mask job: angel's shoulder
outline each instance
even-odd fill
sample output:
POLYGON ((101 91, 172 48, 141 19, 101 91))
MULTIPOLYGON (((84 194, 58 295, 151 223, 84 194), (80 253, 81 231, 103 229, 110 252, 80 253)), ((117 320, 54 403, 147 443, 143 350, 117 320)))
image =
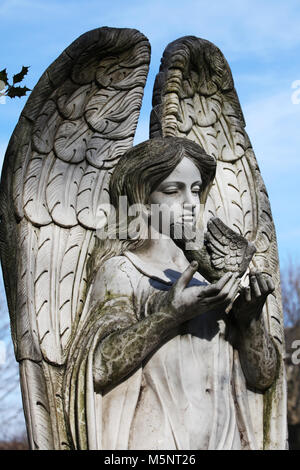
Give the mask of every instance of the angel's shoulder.
POLYGON ((139 280, 140 274, 130 261, 124 256, 114 256, 101 264, 96 275, 93 288, 97 290, 105 288, 115 293, 124 294, 130 294, 135 290, 135 286, 139 280))
POLYGON ((108 275, 124 277, 125 276, 135 277, 137 271, 135 267, 127 257, 123 255, 118 256, 114 256, 105 261, 100 267, 98 272, 101 276, 101 273, 108 275))

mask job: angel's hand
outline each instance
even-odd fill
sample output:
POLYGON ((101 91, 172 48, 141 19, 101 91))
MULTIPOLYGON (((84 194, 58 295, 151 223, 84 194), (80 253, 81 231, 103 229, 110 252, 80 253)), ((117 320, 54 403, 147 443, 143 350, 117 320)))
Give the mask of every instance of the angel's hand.
POLYGON ((270 294, 274 291, 275 287, 271 277, 263 274, 257 271, 251 271, 249 275, 249 286, 242 289, 240 294, 234 303, 232 309, 239 326, 246 327, 250 324, 253 319, 258 320, 261 314, 263 307, 268 296, 270 294))
POLYGON ((219 281, 214 284, 203 286, 197 286, 187 287, 198 267, 197 262, 193 261, 168 292, 164 299, 164 304, 161 308, 165 308, 172 311, 175 316, 182 322, 190 319, 202 313, 218 309, 225 309, 234 299, 240 289, 240 281, 238 278, 238 273, 226 273, 219 281))

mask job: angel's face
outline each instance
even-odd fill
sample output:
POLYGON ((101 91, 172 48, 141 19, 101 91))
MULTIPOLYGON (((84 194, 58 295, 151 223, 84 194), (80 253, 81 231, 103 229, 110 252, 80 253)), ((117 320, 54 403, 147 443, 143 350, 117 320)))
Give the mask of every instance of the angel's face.
MULTIPOLYGON (((148 203, 156 205, 162 215, 162 221, 165 222, 158 227, 154 226, 156 230, 162 233, 170 229, 170 224, 176 223, 185 224, 194 224, 198 217, 200 209, 201 176, 199 170, 193 162, 185 156, 170 175, 163 181, 159 185, 151 194, 148 203)), ((151 222, 153 226, 156 222, 151 222)))

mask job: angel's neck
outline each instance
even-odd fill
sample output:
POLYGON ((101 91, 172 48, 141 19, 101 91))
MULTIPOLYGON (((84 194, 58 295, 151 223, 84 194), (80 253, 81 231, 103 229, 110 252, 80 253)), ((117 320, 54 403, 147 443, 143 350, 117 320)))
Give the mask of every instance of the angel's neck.
POLYGON ((160 234, 156 232, 154 237, 152 232, 152 237, 147 239, 147 240, 143 246, 135 250, 134 249, 134 253, 140 257, 155 264, 162 265, 178 265, 183 266, 187 264, 187 261, 182 251, 174 242, 171 238, 160 234))

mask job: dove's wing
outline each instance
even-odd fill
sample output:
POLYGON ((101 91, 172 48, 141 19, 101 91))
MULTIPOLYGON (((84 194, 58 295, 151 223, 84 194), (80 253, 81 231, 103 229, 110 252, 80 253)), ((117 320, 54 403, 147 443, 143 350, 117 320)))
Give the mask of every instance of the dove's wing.
POLYGON ((214 268, 226 272, 230 271, 235 272, 239 272, 240 278, 245 273, 252 258, 256 250, 254 245, 242 236, 227 226, 217 217, 213 217, 207 222, 206 245, 211 257, 211 262, 214 268))

